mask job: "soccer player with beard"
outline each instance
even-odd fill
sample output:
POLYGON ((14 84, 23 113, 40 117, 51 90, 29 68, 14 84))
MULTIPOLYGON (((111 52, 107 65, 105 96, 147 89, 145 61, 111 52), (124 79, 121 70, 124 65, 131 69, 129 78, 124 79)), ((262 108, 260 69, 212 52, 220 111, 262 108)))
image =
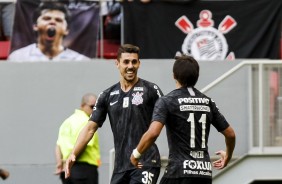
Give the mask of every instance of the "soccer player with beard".
POLYGON ((69 31, 68 26, 70 22, 70 13, 65 4, 57 2, 42 2, 39 6, 34 12, 33 21, 34 22, 33 29, 36 33, 37 37, 37 42, 27 46, 14 51, 9 55, 8 60, 16 62, 31 61, 73 61, 88 60, 91 59, 77 52, 67 48, 63 47, 63 41, 64 37, 68 35, 69 31))
POLYGON ((114 171, 111 180, 111 184, 142 184, 147 183, 156 184, 160 171, 160 155, 157 147, 154 143, 152 146, 142 158, 141 160, 144 166, 142 169, 135 168, 130 162, 129 158, 132 150, 137 144, 144 132, 149 128, 151 121, 154 106, 157 99, 163 95, 159 87, 155 84, 147 81, 138 77, 137 74, 140 64, 138 47, 130 44, 125 44, 119 48, 117 56, 116 65, 120 72, 120 81, 104 91, 99 95, 89 122, 81 132, 72 153, 66 161, 66 177, 70 176, 70 169, 75 161, 77 156, 81 153, 85 146, 92 137, 98 128, 102 126, 108 114, 114 139, 115 157, 114 171))
POLYGON ((176 57, 173 69, 173 74, 176 81, 176 89, 172 91, 168 94, 162 97, 156 102, 150 127, 142 137, 136 149, 134 149, 130 158, 131 162, 138 168, 142 168, 142 164, 143 154, 146 155, 146 151, 155 141, 159 135, 163 127, 166 126, 169 149, 169 162, 160 183, 165 184, 212 184, 212 165, 217 169, 221 169, 225 167, 231 159, 235 145, 235 133, 233 129, 219 111, 214 101, 209 97, 202 93, 194 87, 199 77, 199 66, 196 60, 189 56, 184 56, 176 57), (208 141, 211 124, 224 135, 226 144, 226 151, 219 151, 216 153, 222 157, 211 164, 208 148, 208 141))

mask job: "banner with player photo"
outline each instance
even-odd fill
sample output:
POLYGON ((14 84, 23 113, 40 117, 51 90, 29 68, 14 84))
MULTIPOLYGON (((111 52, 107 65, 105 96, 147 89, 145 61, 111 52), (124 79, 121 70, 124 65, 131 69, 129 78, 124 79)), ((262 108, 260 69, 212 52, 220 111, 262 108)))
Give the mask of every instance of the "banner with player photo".
MULTIPOLYGON (((100 11, 99 2, 91 1, 68 1, 60 0, 59 2, 65 4, 69 10, 71 15, 70 22, 68 25, 69 34, 64 37, 63 42, 64 47, 71 49, 90 58, 94 58, 97 57, 97 45, 99 25, 99 13, 100 11)), ((11 52, 15 50, 19 49, 33 43, 37 42, 36 33, 33 28, 34 25, 33 20, 33 14, 35 10, 39 5, 42 2, 48 3, 48 1, 30 0, 17 0, 16 5, 14 24, 13 29, 13 33, 11 43, 11 52)))
POLYGON ((184 53, 189 54, 200 60, 222 60, 226 59, 231 60, 238 58, 261 58, 280 59, 280 43, 282 12, 282 0, 257 0, 229 1, 221 0, 219 1, 194 1, 183 3, 175 1, 153 1, 150 3, 141 3, 136 2, 132 3, 126 2, 123 3, 124 13, 124 42, 138 45, 141 49, 141 58, 173 58, 178 53, 184 53))

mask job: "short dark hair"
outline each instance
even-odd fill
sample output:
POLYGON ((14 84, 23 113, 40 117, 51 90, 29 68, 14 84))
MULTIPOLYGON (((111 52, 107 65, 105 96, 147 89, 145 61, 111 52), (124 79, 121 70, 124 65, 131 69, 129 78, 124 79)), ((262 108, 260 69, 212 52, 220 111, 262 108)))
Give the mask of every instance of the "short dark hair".
POLYGON ((176 56, 175 58, 175 62, 173 66, 173 70, 174 78, 184 87, 193 87, 197 83, 199 75, 199 65, 197 61, 192 57, 187 55, 183 55, 181 56, 176 56))
POLYGON ((43 10, 57 10, 63 12, 65 15, 65 19, 69 27, 70 17, 71 19, 71 14, 69 10, 65 4, 58 2, 45 1, 41 3, 40 3, 36 10, 34 11, 33 16, 33 24, 37 24, 37 20, 41 15, 43 10))
POLYGON ((125 45, 121 45, 118 50, 117 56, 117 60, 119 60, 121 56, 122 53, 136 53, 138 56, 138 60, 139 58, 139 54, 140 50, 139 47, 131 44, 123 44, 125 45))

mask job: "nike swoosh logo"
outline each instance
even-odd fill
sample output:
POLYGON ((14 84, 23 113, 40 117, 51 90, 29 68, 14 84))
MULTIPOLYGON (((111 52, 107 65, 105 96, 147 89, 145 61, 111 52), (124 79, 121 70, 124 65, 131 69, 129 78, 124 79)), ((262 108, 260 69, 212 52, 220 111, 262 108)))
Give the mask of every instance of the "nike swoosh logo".
POLYGON ((110 102, 110 106, 112 106, 118 102, 119 101, 114 101, 116 102, 110 102))

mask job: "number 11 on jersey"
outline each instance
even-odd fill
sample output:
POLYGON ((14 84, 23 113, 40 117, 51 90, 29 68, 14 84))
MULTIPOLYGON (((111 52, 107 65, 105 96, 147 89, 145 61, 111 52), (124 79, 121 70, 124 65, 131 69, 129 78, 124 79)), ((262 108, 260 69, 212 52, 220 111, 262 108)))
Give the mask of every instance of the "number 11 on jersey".
POLYGON ((187 121, 190 122, 190 144, 191 148, 195 148, 195 123, 200 123, 201 123, 202 127, 202 129, 201 148, 206 148, 205 140, 206 132, 206 114, 202 114, 200 120, 196 122, 195 122, 195 118, 194 113, 189 113, 189 117, 188 117, 187 121))

